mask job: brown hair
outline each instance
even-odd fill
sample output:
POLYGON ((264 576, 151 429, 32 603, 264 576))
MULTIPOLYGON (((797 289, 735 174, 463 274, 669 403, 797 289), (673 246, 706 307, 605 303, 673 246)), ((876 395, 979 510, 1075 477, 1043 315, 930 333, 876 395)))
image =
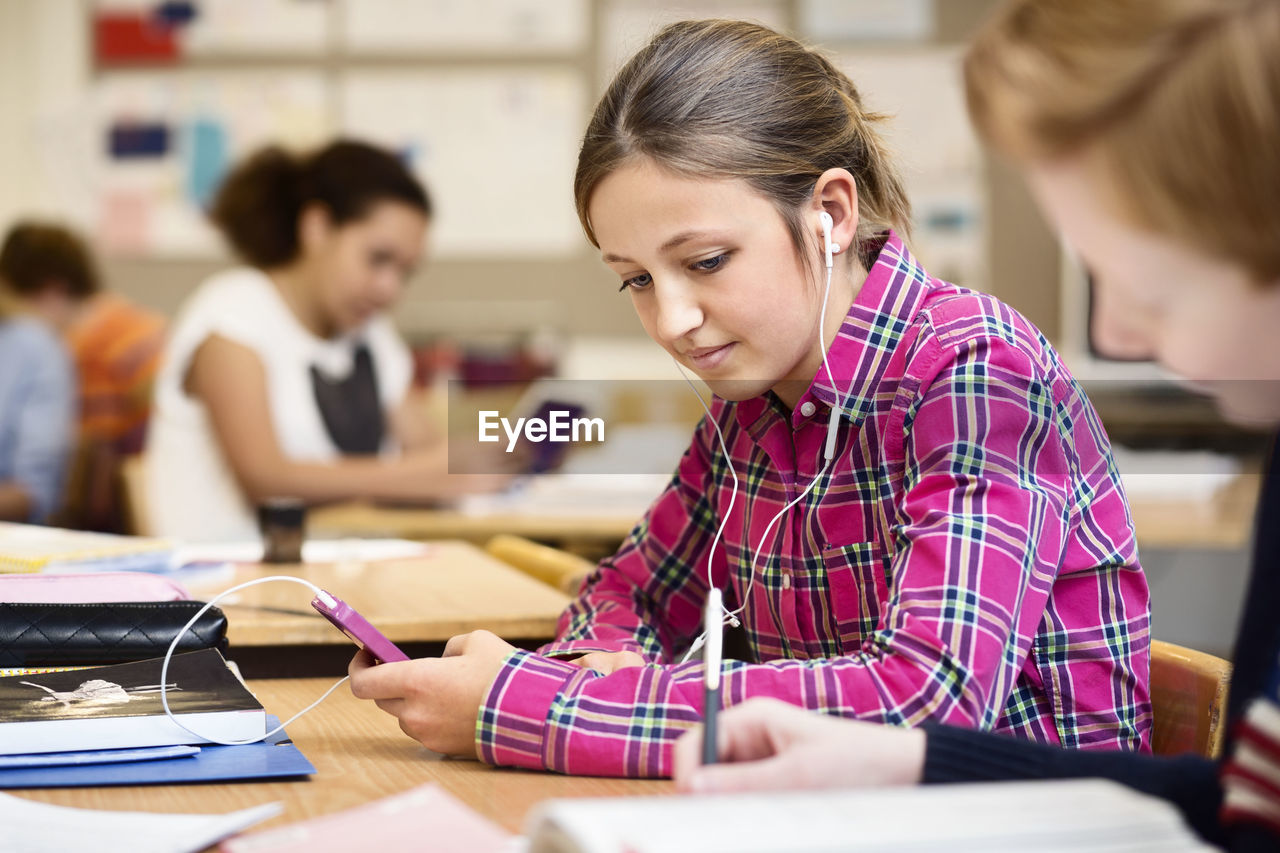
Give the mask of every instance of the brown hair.
POLYGON ((211 219, 237 253, 254 266, 269 267, 291 262, 298 255, 298 220, 305 208, 313 204, 323 205, 336 226, 363 218, 377 202, 394 201, 411 206, 429 217, 432 209, 427 193, 400 159, 386 150, 360 142, 341 139, 306 155, 296 155, 274 146, 260 150, 232 171, 220 187, 209 212, 211 219))
POLYGON ((783 216, 795 246, 807 258, 800 212, 824 170, 841 167, 850 171, 857 183, 859 216, 858 241, 862 265, 869 266, 878 250, 869 239, 888 227, 909 234, 910 206, 884 144, 873 126, 884 118, 865 110, 854 84, 819 53, 768 28, 737 20, 680 21, 664 28, 620 70, 597 105, 582 142, 573 186, 578 214, 589 239, 598 246, 587 211, 592 191, 612 171, 642 155, 680 175, 743 180, 772 201, 783 216))
POLYGON ((84 299, 98 292, 100 288, 99 277, 91 255, 84 241, 71 230, 56 224, 31 221, 24 221, 12 227, 0 248, 0 277, 14 294, 26 297, 36 295, 53 285, 65 287, 69 296, 75 299, 84 299))
POLYGON ((1016 0, 1002 9, 982 28, 965 59, 965 80, 970 112, 979 132, 997 147, 1021 160, 1050 160, 1085 154, 1111 188, 1121 215, 1136 225, 1178 238, 1211 254, 1230 257, 1243 264, 1259 282, 1280 281, 1280 2, 1274 0, 1016 0))

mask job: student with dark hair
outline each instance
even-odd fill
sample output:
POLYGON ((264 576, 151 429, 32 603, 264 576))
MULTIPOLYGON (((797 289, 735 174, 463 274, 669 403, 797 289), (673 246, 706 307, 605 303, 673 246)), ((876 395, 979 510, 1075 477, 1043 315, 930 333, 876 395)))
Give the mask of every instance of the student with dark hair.
POLYGON ((67 499, 58 520, 61 524, 98 529, 118 529, 121 521, 115 485, 121 457, 141 450, 150 412, 152 387, 165 339, 165 318, 103 288, 88 245, 73 231, 55 223, 25 221, 13 226, 0 249, 0 276, 28 311, 61 337, 70 352, 78 380, 79 424, 77 453, 67 499))
POLYGON ((395 155, 356 141, 337 141, 303 156, 270 147, 249 158, 227 177, 212 205, 211 218, 246 265, 216 274, 200 286, 179 311, 157 383, 155 416, 147 447, 146 486, 150 530, 158 534, 199 540, 251 538, 257 533, 250 507, 269 498, 287 496, 314 503, 355 497, 426 502, 452 497, 464 489, 491 487, 496 478, 450 474, 443 441, 424 441, 420 415, 406 403, 412 374, 409 352, 384 313, 396 303, 422 258, 432 206, 424 189, 395 155))

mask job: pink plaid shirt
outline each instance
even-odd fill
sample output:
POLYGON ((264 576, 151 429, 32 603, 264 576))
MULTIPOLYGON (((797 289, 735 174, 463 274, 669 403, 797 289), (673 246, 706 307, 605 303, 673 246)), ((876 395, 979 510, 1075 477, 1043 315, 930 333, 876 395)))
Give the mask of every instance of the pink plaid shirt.
MULTIPOLYGON (((940 721, 1080 748, 1148 750, 1151 721, 1148 691, 1149 592, 1138 562, 1132 523, 1104 431, 1085 396, 1044 338, 1022 316, 993 298, 931 279, 890 233, 828 353, 838 392, 821 369, 792 412, 771 394, 736 403, 716 399, 713 411, 742 484, 710 572, 731 610, 744 602, 756 544, 772 517, 821 470, 829 408, 852 386, 838 434, 836 463, 811 493, 776 524, 759 557, 754 585, 741 617, 754 662, 724 662, 724 705, 763 695, 834 715, 899 725, 940 721)), ((671 482, 614 557, 602 562, 560 621, 558 643, 508 656, 476 719, 478 752, 489 763, 598 775, 665 776, 671 771, 671 744, 702 716, 702 663, 673 664, 697 635, 708 583, 708 546, 728 510, 732 481, 713 428, 704 417, 671 482), (604 675, 555 658, 594 650, 639 652, 650 663, 604 675)))

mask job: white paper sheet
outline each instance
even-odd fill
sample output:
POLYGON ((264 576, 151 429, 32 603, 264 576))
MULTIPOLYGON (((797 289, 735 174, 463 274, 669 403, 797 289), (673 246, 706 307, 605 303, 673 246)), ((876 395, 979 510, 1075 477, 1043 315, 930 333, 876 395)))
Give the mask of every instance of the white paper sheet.
POLYGON ((4 848, 29 853, 64 853, 68 851, 91 850, 95 853, 195 853, 253 825, 280 814, 284 807, 279 803, 270 803, 226 814, 174 814, 80 809, 46 804, 0 793, 0 826, 4 827, 4 848))

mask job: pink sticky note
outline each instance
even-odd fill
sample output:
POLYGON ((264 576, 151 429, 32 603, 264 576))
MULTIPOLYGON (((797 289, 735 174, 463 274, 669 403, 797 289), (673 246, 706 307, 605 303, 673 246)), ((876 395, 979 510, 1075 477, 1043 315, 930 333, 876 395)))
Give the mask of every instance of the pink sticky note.
POLYGON ((405 792, 337 813, 227 840, 221 844, 222 853, 321 853, 325 851, 390 850, 424 846, 434 851, 465 853, 498 853, 507 848, 512 836, 434 784, 426 784, 405 792))

